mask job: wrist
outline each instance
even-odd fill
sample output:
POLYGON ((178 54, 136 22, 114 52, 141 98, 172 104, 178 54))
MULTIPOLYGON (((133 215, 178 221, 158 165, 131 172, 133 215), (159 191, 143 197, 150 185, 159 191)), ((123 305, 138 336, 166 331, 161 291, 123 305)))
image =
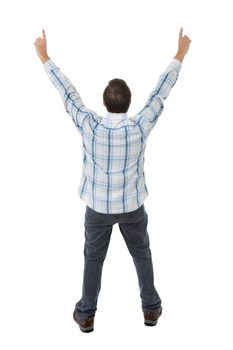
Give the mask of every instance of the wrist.
POLYGON ((174 58, 178 60, 182 63, 185 55, 182 53, 182 52, 178 51, 174 58))
POLYGON ((51 58, 46 54, 46 55, 41 56, 41 60, 43 64, 48 60, 51 58))

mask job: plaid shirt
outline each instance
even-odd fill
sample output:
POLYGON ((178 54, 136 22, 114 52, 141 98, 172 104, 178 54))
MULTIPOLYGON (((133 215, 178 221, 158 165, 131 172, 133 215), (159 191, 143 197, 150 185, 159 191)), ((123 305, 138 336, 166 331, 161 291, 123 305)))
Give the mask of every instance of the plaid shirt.
POLYGON ((104 117, 99 116, 97 113, 87 108, 82 101, 79 94, 71 82, 54 63, 50 58, 43 65, 46 72, 53 85, 58 89, 66 111, 70 116, 82 136, 83 150, 83 166, 81 180, 78 190, 79 195, 89 207, 98 212, 112 214, 129 212, 135 210, 141 206, 148 195, 148 191, 146 185, 144 171, 144 155, 147 138, 153 128, 164 108, 164 102, 177 79, 181 68, 181 62, 174 58, 161 76, 155 88, 151 93, 147 102, 143 109, 133 117, 129 118, 127 113, 113 113, 107 112, 104 117))

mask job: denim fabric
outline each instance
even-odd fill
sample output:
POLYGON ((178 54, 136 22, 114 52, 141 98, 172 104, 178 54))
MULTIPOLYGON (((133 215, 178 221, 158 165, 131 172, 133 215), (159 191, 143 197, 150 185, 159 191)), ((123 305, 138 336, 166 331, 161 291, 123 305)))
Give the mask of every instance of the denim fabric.
POLYGON ((153 267, 148 233, 147 228, 148 217, 143 205, 136 210, 131 212, 119 214, 106 214, 97 212, 87 206, 85 216, 85 238, 84 255, 85 261, 82 294, 82 298, 76 303, 75 308, 79 318, 82 319, 95 315, 97 308, 97 301, 101 286, 102 267, 105 259, 109 244, 113 225, 117 223, 134 262, 138 278, 142 308, 143 311, 152 311, 161 305, 161 300, 154 286, 154 280, 153 267))

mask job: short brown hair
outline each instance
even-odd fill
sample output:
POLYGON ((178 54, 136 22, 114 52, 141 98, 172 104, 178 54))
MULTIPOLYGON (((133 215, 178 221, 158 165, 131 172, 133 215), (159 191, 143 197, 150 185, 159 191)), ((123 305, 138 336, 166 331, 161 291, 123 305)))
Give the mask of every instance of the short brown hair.
POLYGON ((104 91, 103 96, 104 103, 108 111, 114 113, 126 113, 128 110, 131 100, 131 92, 125 81, 121 79, 117 78, 110 80, 107 86, 104 91))

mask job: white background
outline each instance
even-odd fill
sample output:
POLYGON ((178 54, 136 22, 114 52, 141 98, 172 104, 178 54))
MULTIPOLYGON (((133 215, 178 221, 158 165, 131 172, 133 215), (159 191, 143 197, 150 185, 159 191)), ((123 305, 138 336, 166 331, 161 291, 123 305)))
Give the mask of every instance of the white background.
POLYGON ((232 296, 232 206, 233 202, 232 139, 232 13, 229 1, 167 1, 88 0, 82 1, 30 1, 9 1, 1 6, 1 113, 0 136, 1 168, 0 195, 1 231, 0 254, 1 284, 0 311, 2 349, 116 349, 129 347, 139 349, 232 349, 233 343, 231 335, 233 307, 232 296), (34 40, 42 34, 42 27, 47 32, 48 54, 73 83, 87 106, 101 114, 106 113, 102 103, 102 92, 109 80, 118 77, 126 80, 132 92, 132 102, 128 115, 133 115, 143 107, 158 78, 176 53, 178 33, 181 25, 192 40, 189 52, 183 63, 179 79, 166 102, 165 109, 148 140, 145 171, 149 196, 145 203, 149 218, 149 231, 155 271, 155 284, 163 302, 164 312, 156 327, 144 327, 135 268, 120 233, 115 226, 103 271, 102 285, 95 322, 95 331, 90 334, 81 333, 72 318, 74 305, 81 297, 84 233, 83 226, 85 205, 78 196, 77 190, 81 174, 82 156, 80 134, 62 105, 59 94, 48 79, 34 47, 34 40))

